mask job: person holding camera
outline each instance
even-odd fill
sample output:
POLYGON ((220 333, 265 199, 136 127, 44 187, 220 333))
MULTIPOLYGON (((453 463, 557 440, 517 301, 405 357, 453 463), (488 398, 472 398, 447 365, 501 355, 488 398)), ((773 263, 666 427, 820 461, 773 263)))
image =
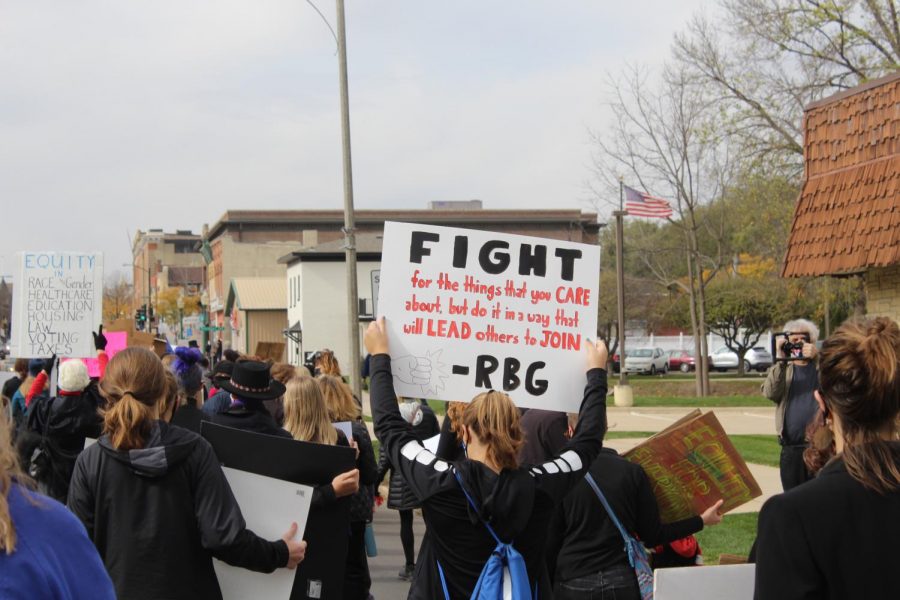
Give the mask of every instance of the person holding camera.
POLYGON ((776 429, 781 447, 780 472, 783 489, 787 491, 811 479, 803 459, 803 453, 808 445, 805 432, 809 423, 816 417, 817 405, 813 394, 818 382, 817 353, 816 343, 819 331, 815 324, 805 319, 796 319, 785 324, 783 334, 776 334, 775 347, 776 360, 767 373, 766 379, 761 388, 762 394, 776 404, 776 429))

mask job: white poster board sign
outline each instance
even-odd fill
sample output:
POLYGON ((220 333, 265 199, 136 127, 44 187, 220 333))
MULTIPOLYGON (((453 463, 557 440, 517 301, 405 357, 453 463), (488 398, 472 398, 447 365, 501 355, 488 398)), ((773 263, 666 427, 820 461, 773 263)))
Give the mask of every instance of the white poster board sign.
MULTIPOLYGON (((240 508, 248 528, 261 537, 270 541, 280 539, 294 521, 298 524, 297 539, 301 539, 305 530, 313 492, 311 487, 284 481, 230 468, 222 467, 226 477, 240 508)), ((260 573, 229 565, 219 560, 214 560, 214 566, 224 600, 243 600, 249 598, 270 598, 274 600, 286 600, 290 597, 296 571, 280 567, 270 574, 260 573)))
POLYGON ((352 434, 352 426, 351 422, 347 421, 337 422, 331 424, 338 430, 343 432, 348 442, 352 442, 354 438, 352 434))
POLYGON ((751 564, 672 568, 662 568, 654 571, 654 600, 752 600, 754 595, 755 581, 755 565, 751 564))
POLYGON ((394 222, 385 223, 378 311, 386 318, 396 393, 406 397, 466 401, 487 389, 505 390, 518 406, 577 412, 582 399, 585 381, 585 345, 596 337, 600 246, 492 232, 394 222))
POLYGON ((54 354, 61 357, 88 358, 95 355, 92 332, 97 330, 102 321, 103 257, 101 253, 57 252, 19 252, 17 278, 13 290, 11 353, 17 357, 49 357, 54 354))

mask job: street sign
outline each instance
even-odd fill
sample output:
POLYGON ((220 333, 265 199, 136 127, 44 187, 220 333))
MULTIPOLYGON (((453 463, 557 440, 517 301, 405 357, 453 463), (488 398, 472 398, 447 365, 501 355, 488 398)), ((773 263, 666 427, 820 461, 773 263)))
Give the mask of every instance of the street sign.
POLYGON ((378 304, 380 281, 380 270, 381 269, 370 271, 370 276, 373 308, 372 316, 377 319, 378 317, 378 304))

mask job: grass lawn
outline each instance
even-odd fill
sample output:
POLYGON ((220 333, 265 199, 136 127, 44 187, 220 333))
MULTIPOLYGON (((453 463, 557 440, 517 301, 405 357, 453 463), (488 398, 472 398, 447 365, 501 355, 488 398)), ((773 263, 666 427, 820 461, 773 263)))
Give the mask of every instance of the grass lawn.
POLYGON ((719 525, 707 528, 695 535, 700 545, 704 559, 705 564, 718 564, 720 554, 732 554, 747 556, 756 537, 758 513, 727 514, 719 525))
MULTIPOLYGON (((696 388, 693 376, 671 375, 664 376, 630 376, 628 382, 632 387, 636 396, 679 396, 694 397, 696 393, 696 388)), ((710 377, 710 391, 712 396, 761 396, 760 387, 765 378, 754 375, 746 378, 725 377, 727 378, 710 377)), ((611 386, 618 383, 618 376, 612 376, 609 381, 611 386)))
MULTIPOLYGON (((699 407, 704 408, 727 407, 762 406, 773 406, 772 402, 759 395, 746 395, 712 396, 701 398, 690 396, 668 395, 663 396, 639 395, 635 389, 634 407, 699 407)), ((614 398, 611 394, 607 399, 607 406, 614 407, 614 398)))
POLYGON ((654 432, 640 431, 608 431, 604 437, 606 439, 615 439, 638 438, 647 438, 654 434, 654 432))
POLYGON ((781 449, 776 435, 733 435, 729 437, 736 448, 746 462, 775 467, 779 467, 779 462, 781 449))

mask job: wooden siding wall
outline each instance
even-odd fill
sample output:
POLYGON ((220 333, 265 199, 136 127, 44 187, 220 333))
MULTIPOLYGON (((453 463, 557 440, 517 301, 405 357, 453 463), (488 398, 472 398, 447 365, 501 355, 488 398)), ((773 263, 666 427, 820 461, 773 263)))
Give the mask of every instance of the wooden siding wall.
MULTIPOLYGON (((288 327, 286 310, 255 310, 253 311, 242 311, 246 317, 246 328, 247 344, 246 353, 254 354, 258 342, 278 342, 285 343, 286 339, 282 331, 288 327)), ((279 360, 284 362, 285 358, 283 353, 279 360)))

